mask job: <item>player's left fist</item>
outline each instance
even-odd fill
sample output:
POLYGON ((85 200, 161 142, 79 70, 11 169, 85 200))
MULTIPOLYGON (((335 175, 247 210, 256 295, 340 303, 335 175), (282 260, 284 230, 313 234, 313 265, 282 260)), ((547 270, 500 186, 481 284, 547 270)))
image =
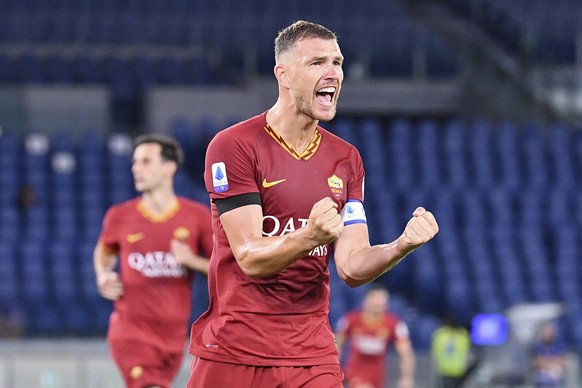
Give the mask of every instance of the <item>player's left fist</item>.
POLYGON ((191 260, 194 254, 190 246, 185 242, 176 239, 172 239, 170 245, 170 250, 174 257, 174 259, 178 264, 185 265, 191 260))
POLYGON ((439 226, 433 214, 422 207, 418 207, 413 213, 412 217, 408 222, 403 233, 398 239, 398 246, 403 252, 408 253, 432 239, 439 232, 439 226))

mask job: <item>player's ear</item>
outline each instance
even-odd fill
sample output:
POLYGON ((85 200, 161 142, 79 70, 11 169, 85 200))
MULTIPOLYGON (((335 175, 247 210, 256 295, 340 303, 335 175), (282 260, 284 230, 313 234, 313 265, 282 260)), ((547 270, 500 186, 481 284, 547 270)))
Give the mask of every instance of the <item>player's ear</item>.
POLYGON ((279 83, 281 85, 288 88, 289 86, 288 74, 287 71, 283 65, 279 64, 277 64, 274 68, 274 72, 275 76, 279 83))
POLYGON ((176 173, 177 175, 178 165, 175 163, 166 163, 166 167, 168 170, 168 172, 171 177, 175 177, 176 173))

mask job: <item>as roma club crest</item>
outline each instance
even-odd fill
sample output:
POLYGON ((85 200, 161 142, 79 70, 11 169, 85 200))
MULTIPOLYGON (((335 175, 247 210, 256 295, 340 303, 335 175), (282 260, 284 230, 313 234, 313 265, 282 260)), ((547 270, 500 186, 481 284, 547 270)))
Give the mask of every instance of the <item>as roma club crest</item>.
POLYGON ((173 231, 173 237, 177 239, 178 240, 183 241, 187 240, 190 236, 190 231, 185 227, 179 227, 173 231))
POLYGON ((342 195, 344 186, 343 184, 343 180, 335 175, 333 175, 328 178, 328 184, 330 188, 332 193, 339 199, 342 195))

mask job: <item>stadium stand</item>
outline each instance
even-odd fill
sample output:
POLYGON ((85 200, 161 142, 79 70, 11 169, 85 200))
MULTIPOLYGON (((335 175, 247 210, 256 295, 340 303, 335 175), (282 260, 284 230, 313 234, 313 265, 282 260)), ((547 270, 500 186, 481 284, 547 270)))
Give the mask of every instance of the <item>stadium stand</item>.
MULTIPOLYGON (((387 286, 414 308, 411 326, 419 347, 427 345, 429 332, 426 327, 442 310, 454 310, 465 323, 477 312, 499 312, 518 303, 564 300, 571 306, 582 298, 579 284, 582 272, 576 262, 582 220, 579 191, 582 138, 568 127, 525 128, 485 120, 461 121, 359 119, 339 117, 330 128, 359 147, 370 176, 367 186, 367 204, 372 243, 394 239, 415 203, 426 203, 439 217, 442 232, 432 245, 409 258, 383 278, 387 286), (414 163, 420 153, 430 159, 422 163, 414 163), (562 169, 574 180, 563 180, 562 169)), ((23 210, 7 197, 2 206, 0 228, 8 232, 18 221, 21 210, 25 215, 19 231, 3 233, 0 246, 3 258, 0 274, 2 278, 2 303, 13 307, 26 306, 25 321, 28 335, 60 335, 70 329, 72 334, 93 335, 100 329, 86 315, 97 313, 99 321, 106 321, 107 309, 93 306, 97 298, 90 261, 92 249, 105 207, 134 195, 129 175, 128 139, 125 135, 89 136, 93 145, 89 146, 87 138, 70 138, 64 142, 62 134, 50 138, 33 134, 6 137, 2 146, 25 150, 23 164, 43 173, 24 173, 24 179, 49 198, 23 210), (36 309, 48 300, 59 311, 58 320, 52 320, 52 312, 40 312, 36 309), (55 155, 61 155, 67 149, 69 161, 55 169, 55 155), (62 317, 73 313, 68 303, 79 307, 79 314, 69 320, 62 317), (63 330, 65 321, 72 327, 63 330)), ((359 304, 358 296, 339 281, 332 268, 333 289, 331 320, 335 323, 341 311, 359 304)), ((184 195, 204 199, 204 189, 191 170, 182 172, 176 180, 177 189, 184 195)), ((578 347, 582 344, 578 328, 579 307, 566 314, 564 324, 566 338, 578 347)), ((176 135, 187 149, 190 139, 180 126, 175 126, 176 135)), ((3 178, 1 190, 13 182, 12 178, 3 178)), ((0 176, 9 175, 10 169, 3 165, 0 176)), ((189 165, 198 172, 201 160, 189 165)), ((203 158, 200 153, 190 158, 203 158)))

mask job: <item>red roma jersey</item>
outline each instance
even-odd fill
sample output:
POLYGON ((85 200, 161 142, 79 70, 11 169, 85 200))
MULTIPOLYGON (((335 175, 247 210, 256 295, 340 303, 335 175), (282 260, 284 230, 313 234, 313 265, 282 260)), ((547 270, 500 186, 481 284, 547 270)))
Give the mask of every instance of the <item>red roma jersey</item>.
POLYGON ((348 358, 346 362, 345 372, 347 381, 356 377, 361 377, 363 382, 373 383, 378 387, 384 387, 385 367, 386 355, 390 345, 400 341, 409 341, 409 332, 406 324, 395 315, 388 312, 378 320, 367 321, 359 309, 348 313, 338 321, 338 334, 343 334, 346 338, 346 342, 349 343, 348 358))
MULTIPOLYGON (((330 247, 326 245, 319 246, 280 273, 266 278, 252 279, 243 273, 235 259, 220 221, 216 207, 213 202, 211 208, 215 244, 208 277, 210 301, 209 309, 192 325, 190 353, 201 357, 218 361, 257 366, 300 366, 338 363, 338 356, 328 318, 330 290, 328 266, 330 247)), ((205 183, 212 200, 227 198, 242 194, 259 193, 262 201, 264 236, 280 236, 305 226, 314 203, 325 197, 330 197, 339 204, 340 212, 348 200, 363 201, 364 172, 361 158, 356 148, 319 126, 306 152, 298 155, 266 122, 266 112, 218 133, 208 147, 206 158, 205 183)))
MULTIPOLYGON (((156 327, 156 336, 165 341, 178 343, 182 346, 191 312, 193 272, 176 263, 170 251, 170 243, 173 238, 186 241, 195 253, 210 258, 212 246, 212 235, 209 209, 203 205, 185 198, 179 197, 175 207, 163 216, 155 216, 141 206, 140 197, 111 207, 105 215, 100 241, 106 248, 119 254, 119 269, 125 293, 115 302, 115 312, 134 322, 147 322, 156 327)), ((115 336, 130 339, 151 334, 136 330, 131 332, 119 333, 115 332, 115 336)), ((112 328, 110 324, 110 336, 112 328)))

